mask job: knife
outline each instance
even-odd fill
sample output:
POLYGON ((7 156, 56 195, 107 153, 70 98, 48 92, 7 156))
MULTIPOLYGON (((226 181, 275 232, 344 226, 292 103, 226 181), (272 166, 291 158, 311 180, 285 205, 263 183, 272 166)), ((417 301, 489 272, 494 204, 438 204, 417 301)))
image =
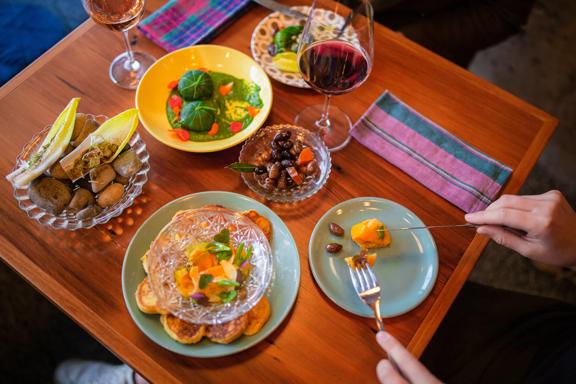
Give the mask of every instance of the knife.
POLYGON ((273 0, 253 0, 257 3, 262 6, 271 10, 276 11, 295 18, 307 18, 307 15, 301 12, 291 8, 285 5, 273 0))

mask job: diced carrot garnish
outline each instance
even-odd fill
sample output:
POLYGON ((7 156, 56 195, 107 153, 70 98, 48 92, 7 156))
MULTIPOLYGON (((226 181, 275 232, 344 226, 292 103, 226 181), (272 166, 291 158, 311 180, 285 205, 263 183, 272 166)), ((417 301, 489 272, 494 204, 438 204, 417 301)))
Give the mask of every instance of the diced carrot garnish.
POLYGON ((214 256, 210 254, 207 254, 203 257, 197 260, 197 266, 199 271, 202 272, 212 267, 216 264, 214 256))
POLYGON ((297 165, 302 166, 306 165, 311 162, 314 158, 314 154, 313 150, 309 147, 305 147, 300 153, 297 161, 297 165))
POLYGON ((225 275, 225 273, 223 267, 220 265, 219 265, 212 267, 208 268, 201 272, 204 274, 209 274, 215 277, 220 277, 225 275))
POLYGON ((295 167, 287 167, 286 170, 288 173, 291 179, 298 185, 302 184, 302 179, 295 167))
POLYGON ((169 101, 169 104, 172 109, 173 109, 176 107, 181 108, 183 104, 183 102, 182 98, 177 95, 172 95, 169 101))
POLYGON ((230 124, 230 131, 234 133, 236 133, 242 130, 243 125, 242 122, 235 121, 230 124))
POLYGON ((261 110, 252 106, 249 106, 246 108, 248 112, 251 117, 255 117, 260 111, 261 110))
POLYGON ((227 96, 233 89, 234 82, 230 82, 230 83, 223 85, 222 84, 219 88, 219 93, 223 96, 227 96))
POLYGON ((190 133, 186 130, 182 129, 173 129, 172 131, 177 135, 180 140, 184 141, 188 141, 190 137, 190 133))
POLYGON ((176 80, 172 80, 174 81, 169 82, 167 86, 169 89, 173 89, 177 88, 178 84, 178 81, 176 80))
POLYGON ((207 133, 208 135, 213 136, 217 134, 219 130, 219 126, 218 123, 214 122, 211 127, 211 128, 207 133))

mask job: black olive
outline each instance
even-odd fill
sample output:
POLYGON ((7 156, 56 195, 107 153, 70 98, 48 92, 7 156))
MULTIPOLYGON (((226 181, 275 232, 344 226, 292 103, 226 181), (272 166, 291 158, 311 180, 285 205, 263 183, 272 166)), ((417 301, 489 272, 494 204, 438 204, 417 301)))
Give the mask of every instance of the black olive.
POLYGON ((277 53, 277 50, 275 44, 270 44, 267 49, 268 52, 270 56, 274 57, 277 53))
POLYGON ((271 157, 270 157, 272 162, 274 162, 280 160, 280 151, 275 149, 273 151, 272 149, 271 157))
POLYGON ((292 167, 294 166, 294 162, 293 161, 288 159, 285 159, 281 161, 281 165, 285 168, 292 167))
POLYGON ((277 142, 286 141, 290 138, 291 134, 291 132, 289 131, 282 131, 278 133, 277 133, 274 138, 273 140, 277 142))
POLYGON ((257 168, 253 171, 258 175, 261 175, 267 172, 267 170, 265 166, 258 166, 260 167, 255 167, 257 168))
POLYGON ((287 140, 287 141, 280 143, 280 147, 284 150, 288 150, 292 148, 293 146, 293 142, 291 140, 287 140))

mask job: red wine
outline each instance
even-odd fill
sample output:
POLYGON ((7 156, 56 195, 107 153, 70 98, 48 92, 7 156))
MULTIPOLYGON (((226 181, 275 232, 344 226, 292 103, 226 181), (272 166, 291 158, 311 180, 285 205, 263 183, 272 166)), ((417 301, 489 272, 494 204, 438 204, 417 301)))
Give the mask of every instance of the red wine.
POLYGON ((299 62, 299 66, 305 81, 313 88, 323 93, 334 95, 345 93, 350 91, 361 84, 368 77, 369 67, 369 63, 364 53, 357 48, 347 42, 332 40, 328 40, 315 43, 306 48, 300 56, 299 62))

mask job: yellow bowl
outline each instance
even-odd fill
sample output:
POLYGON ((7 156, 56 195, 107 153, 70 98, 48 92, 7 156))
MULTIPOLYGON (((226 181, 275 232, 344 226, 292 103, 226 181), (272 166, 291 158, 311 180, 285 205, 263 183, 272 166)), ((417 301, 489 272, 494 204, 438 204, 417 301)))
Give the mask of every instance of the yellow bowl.
POLYGON ((140 121, 148 132, 159 141, 173 148, 190 152, 214 152, 234 146, 244 141, 258 130, 264 123, 270 112, 273 100, 271 83, 265 72, 253 59, 241 52, 231 48, 217 45, 198 45, 176 50, 162 57, 150 67, 141 80, 137 89, 135 103, 139 113, 140 121), (170 132, 172 128, 167 119, 165 107, 170 90, 167 86, 172 80, 177 80, 188 70, 200 67, 229 74, 239 78, 254 82, 261 87, 260 96, 264 105, 260 112, 255 117, 249 126, 229 138, 207 142, 189 141, 185 142, 178 139, 170 132))

